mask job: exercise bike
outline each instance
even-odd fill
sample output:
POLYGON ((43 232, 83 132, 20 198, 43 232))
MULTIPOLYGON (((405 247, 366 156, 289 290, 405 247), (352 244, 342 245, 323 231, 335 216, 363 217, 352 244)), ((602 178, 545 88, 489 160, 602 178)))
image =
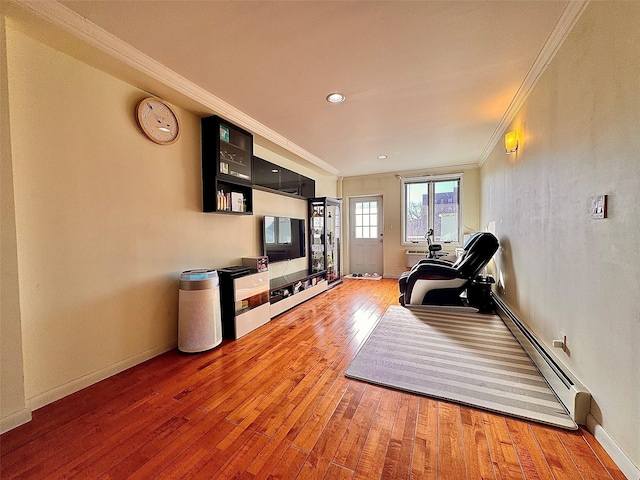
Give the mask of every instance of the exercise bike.
POLYGON ((425 235, 427 241, 428 247, 428 254, 426 258, 433 259, 440 259, 447 256, 447 252, 442 252, 442 245, 434 243, 434 232, 432 228, 430 228, 425 235))

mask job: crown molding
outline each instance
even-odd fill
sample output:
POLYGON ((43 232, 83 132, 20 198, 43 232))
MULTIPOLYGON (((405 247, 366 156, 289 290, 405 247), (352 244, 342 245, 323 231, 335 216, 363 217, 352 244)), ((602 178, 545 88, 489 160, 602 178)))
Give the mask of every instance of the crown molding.
POLYGON ((482 166, 496 145, 502 138, 507 128, 517 114, 532 91, 542 74, 555 56, 557 52, 590 2, 590 0, 570 0, 533 64, 528 72, 506 111, 489 140, 477 162, 478 167, 482 166))
POLYGON ((11 0, 12 4, 20 8, 23 13, 27 13, 60 29, 74 38, 106 55, 110 58, 163 85, 203 107, 262 137, 310 163, 333 175, 337 175, 339 171, 334 167, 216 96, 168 68, 65 6, 53 0, 11 0))
POLYGON ((448 175, 458 175, 470 170, 475 170, 479 168, 476 163, 470 163, 466 164, 460 164, 448 166, 433 167, 426 169, 417 169, 398 171, 381 172, 368 174, 345 176, 338 177, 344 180, 360 180, 376 178, 396 177, 396 179, 448 175))

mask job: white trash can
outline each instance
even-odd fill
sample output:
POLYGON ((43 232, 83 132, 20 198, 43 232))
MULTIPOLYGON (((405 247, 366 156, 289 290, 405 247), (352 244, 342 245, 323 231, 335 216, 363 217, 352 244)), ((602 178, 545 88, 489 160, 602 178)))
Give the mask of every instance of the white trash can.
POLYGON ((202 269, 183 271, 180 278, 179 295, 178 342, 178 348, 181 352, 192 353, 207 351, 219 345, 222 341, 222 329, 218 274, 216 270, 202 269))

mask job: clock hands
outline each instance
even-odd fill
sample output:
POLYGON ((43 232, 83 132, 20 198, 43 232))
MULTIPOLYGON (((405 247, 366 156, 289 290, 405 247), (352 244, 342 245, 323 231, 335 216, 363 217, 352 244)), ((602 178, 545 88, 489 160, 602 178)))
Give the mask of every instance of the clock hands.
POLYGON ((162 127, 158 127, 159 130, 166 132, 170 132, 171 130, 170 131, 171 124, 164 122, 164 119, 154 111, 153 105, 151 103, 147 103, 148 106, 154 116, 159 124, 163 125, 162 127))
POLYGON ((168 145, 176 141, 178 137, 180 129, 179 119, 169 105, 158 99, 153 97, 147 97, 140 101, 136 108, 136 119, 140 128, 148 138, 156 143, 163 145, 168 145), (155 122, 151 119, 155 118, 155 122))

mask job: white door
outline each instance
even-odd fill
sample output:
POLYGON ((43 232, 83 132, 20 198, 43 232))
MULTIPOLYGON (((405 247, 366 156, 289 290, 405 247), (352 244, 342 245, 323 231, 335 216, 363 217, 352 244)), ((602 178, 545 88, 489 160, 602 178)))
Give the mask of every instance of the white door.
POLYGON ((349 199, 350 230, 349 234, 350 254, 350 274, 383 274, 383 237, 382 196, 371 196, 369 197, 355 197, 349 199))

